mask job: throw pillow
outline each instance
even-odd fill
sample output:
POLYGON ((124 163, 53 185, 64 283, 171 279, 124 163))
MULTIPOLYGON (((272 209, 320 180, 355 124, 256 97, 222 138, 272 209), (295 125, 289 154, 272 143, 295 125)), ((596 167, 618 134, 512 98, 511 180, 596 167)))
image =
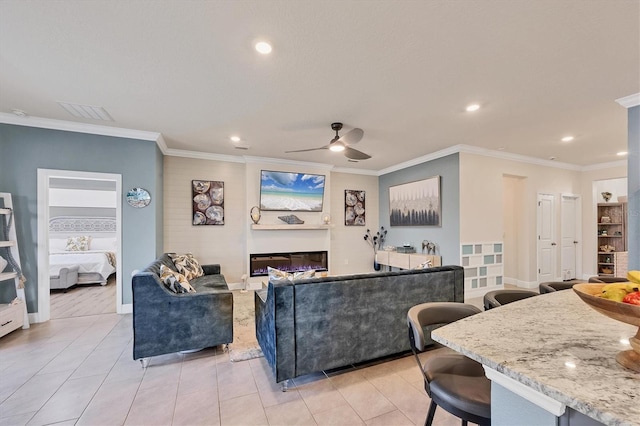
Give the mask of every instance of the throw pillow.
POLYGON ((160 265, 160 279, 167 288, 171 291, 175 293, 195 293, 196 291, 190 284, 185 276, 172 270, 164 265, 160 265))
POLYGON ((432 263, 431 259, 429 259, 424 262, 420 264, 413 268, 414 269, 423 269, 430 268, 432 267, 432 263))
POLYGON ((204 275, 203 269, 195 257, 191 253, 187 253, 182 255, 170 254, 170 256, 174 263, 178 272, 182 274, 189 280, 195 279, 204 275))
POLYGON ((4 258, 0 256, 0 272, 4 271, 8 263, 4 258))
POLYGON ((79 236, 77 237, 69 237, 67 240, 67 244, 65 250, 68 251, 85 251, 89 250, 89 246, 91 238, 90 236, 79 236))
POLYGON ((315 270, 310 270, 298 272, 289 273, 275 268, 267 267, 269 277, 269 281, 275 281, 286 280, 295 281, 303 279, 312 278, 315 276, 315 270))

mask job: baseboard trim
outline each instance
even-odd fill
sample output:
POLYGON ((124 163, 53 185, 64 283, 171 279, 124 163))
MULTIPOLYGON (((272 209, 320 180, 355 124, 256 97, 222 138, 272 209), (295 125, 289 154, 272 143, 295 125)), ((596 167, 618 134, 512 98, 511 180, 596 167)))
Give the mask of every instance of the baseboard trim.
POLYGON ((503 280, 505 284, 513 285, 519 288, 530 289, 534 289, 538 288, 538 282, 536 281, 531 281, 533 282, 520 280, 514 278, 506 277, 505 276, 503 280))

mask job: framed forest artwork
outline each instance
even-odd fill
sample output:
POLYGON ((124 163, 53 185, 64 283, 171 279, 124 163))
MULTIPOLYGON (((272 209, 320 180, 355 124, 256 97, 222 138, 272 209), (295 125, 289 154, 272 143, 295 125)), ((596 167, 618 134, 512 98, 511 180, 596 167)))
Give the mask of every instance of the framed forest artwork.
POLYGON ((192 206, 193 208, 192 225, 224 225, 224 182, 218 181, 192 180, 192 206))
POLYGON ((365 217, 366 213, 365 204, 365 191, 359 190, 345 190, 345 226, 364 226, 366 223, 365 217))
POLYGON ((440 176, 435 176, 430 178, 389 187, 390 213, 390 226, 441 226, 440 176))

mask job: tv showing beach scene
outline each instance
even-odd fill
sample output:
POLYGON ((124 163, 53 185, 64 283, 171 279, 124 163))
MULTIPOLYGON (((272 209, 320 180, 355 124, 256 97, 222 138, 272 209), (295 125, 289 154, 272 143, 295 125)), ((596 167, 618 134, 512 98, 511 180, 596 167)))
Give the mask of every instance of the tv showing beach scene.
POLYGON ((261 175, 260 198, 260 209, 267 211, 299 211, 322 212, 325 179, 324 175, 270 171, 262 170, 261 175))

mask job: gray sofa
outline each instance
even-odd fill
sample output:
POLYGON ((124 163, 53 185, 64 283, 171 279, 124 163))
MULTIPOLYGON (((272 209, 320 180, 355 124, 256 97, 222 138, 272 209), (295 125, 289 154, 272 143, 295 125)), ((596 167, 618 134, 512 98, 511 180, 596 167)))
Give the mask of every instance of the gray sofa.
POLYGON ((149 357, 182 351, 199 349, 233 342, 233 296, 227 285, 225 278, 220 273, 220 265, 202 265, 205 275, 190 281, 196 292, 177 294, 169 291, 160 280, 160 267, 162 263, 176 272, 176 268, 170 256, 166 253, 132 277, 133 305, 133 332, 134 336, 133 359, 142 359, 143 366, 147 365, 149 357))
POLYGON ((420 270, 410 270, 308 279, 296 282, 287 281, 269 282, 267 289, 256 292, 255 301, 256 337, 277 382, 319 371, 345 366, 409 350, 408 330, 406 322, 407 313, 410 307, 425 302, 464 302, 464 272, 461 266, 445 266, 420 270))

